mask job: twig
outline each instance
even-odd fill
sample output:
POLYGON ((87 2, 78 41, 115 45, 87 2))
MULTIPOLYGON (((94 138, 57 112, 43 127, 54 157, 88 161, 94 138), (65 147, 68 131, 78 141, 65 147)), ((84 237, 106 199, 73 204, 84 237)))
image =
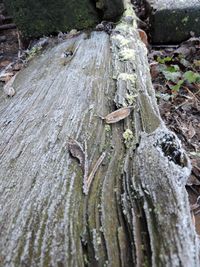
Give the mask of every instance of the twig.
POLYGON ((187 90, 189 94, 190 94, 195 98, 198 100, 197 96, 187 87, 186 86, 182 86, 183 88, 187 90))
POLYGON ((2 19, 2 21, 8 20, 12 20, 14 18, 11 16, 4 16, 2 19))
POLYGON ((8 24, 0 25, 0 30, 14 29, 16 28, 16 25, 12 23, 8 24))
POLYGON ((18 58, 20 59, 21 58, 22 46, 22 45, 19 32, 17 29, 17 33, 18 45, 18 58))
POLYGON ((86 194, 87 194, 88 190, 87 189, 87 185, 88 169, 88 161, 87 146, 87 142, 85 139, 85 149, 84 153, 85 157, 84 164, 84 170, 83 185, 83 193, 86 194))
POLYGON ((106 152, 103 152, 95 164, 90 174, 87 179, 87 187, 85 189, 84 193, 87 195, 89 191, 91 184, 96 173, 98 169, 105 157, 106 156, 106 152))
POLYGON ((152 48, 178 48, 178 45, 152 45, 152 48))

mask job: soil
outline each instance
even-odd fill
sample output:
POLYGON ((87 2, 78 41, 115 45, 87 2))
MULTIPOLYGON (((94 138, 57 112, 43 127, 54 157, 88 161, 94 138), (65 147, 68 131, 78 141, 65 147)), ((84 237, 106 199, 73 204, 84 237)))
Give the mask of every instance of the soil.
MULTIPOLYGON (((148 43, 150 69, 160 111, 162 118, 170 129, 175 132, 180 139, 192 162, 192 173, 188 180, 186 187, 189 197, 191 208, 191 212, 196 228, 197 233, 200 234, 200 204, 198 198, 200 199, 200 151, 199 147, 200 135, 200 78, 197 73, 200 73, 200 38, 193 37, 182 44, 176 45, 155 46, 148 43)), ((10 79, 13 75, 23 67, 22 51, 25 47, 22 47, 17 28, 13 28, 12 19, 6 11, 2 2, 0 2, 0 87, 3 87, 4 83, 10 79), (7 29, 2 31, 1 27, 6 25, 7 29), (8 25, 12 25, 11 29, 8 25)), ((140 23, 141 27, 148 31, 148 19, 145 15, 145 8, 142 0, 140 5, 135 8, 142 19, 147 21, 140 23)))

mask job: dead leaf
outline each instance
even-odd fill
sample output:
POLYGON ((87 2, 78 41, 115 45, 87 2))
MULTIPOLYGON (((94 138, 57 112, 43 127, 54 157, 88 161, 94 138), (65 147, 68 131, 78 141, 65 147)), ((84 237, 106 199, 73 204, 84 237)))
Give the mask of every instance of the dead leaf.
POLYGON ((0 74, 0 81, 4 82, 8 82, 14 75, 14 73, 12 72, 7 72, 9 73, 4 73, 0 74))
POLYGON ((147 48, 148 46, 148 38, 146 33, 144 33, 146 32, 140 29, 138 29, 139 34, 142 41, 146 46, 147 48))
POLYGON ((71 138, 69 138, 68 144, 68 148, 71 154, 74 158, 77 158, 83 171, 84 171, 85 165, 85 155, 84 150, 81 144, 75 140, 71 138))
POLYGON ((18 71, 22 69, 23 67, 23 63, 15 63, 13 67, 14 72, 15 71, 18 71))
POLYGON ((188 135, 189 139, 192 139, 196 133, 195 129, 192 124, 192 122, 190 122, 188 131, 188 135))
POLYGON ((133 108, 133 106, 128 106, 130 107, 124 107, 117 110, 109 114, 105 117, 103 118, 107 124, 110 124, 115 123, 119 121, 124 119, 129 116, 131 111, 133 108))
MULTIPOLYGON (((200 183, 200 168, 196 165, 193 164, 193 167, 192 172, 197 178, 200 183)), ((193 161, 192 160, 192 162, 193 162, 193 161)))
POLYGON ((191 211, 192 222, 195 227, 196 222, 194 213, 195 212, 191 211))
POLYGON ((10 64, 12 62, 9 60, 4 60, 0 62, 0 68, 4 68, 10 64))
POLYGON ((195 67, 200 67, 200 60, 198 60, 194 59, 193 63, 195 67))
POLYGON ((151 63, 150 64, 150 71, 152 79, 156 79, 158 76, 160 72, 159 67, 159 66, 158 62, 154 61, 151 63))
POLYGON ((15 90, 13 86, 13 84, 15 80, 17 74, 15 74, 4 86, 3 91, 4 89, 4 92, 6 95, 11 97, 15 95, 15 90))

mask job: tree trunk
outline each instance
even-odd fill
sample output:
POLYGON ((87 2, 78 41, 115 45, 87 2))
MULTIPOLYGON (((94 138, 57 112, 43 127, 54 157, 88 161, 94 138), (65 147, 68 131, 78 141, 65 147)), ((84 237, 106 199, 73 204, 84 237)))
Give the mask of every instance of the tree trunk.
POLYGON ((9 99, 1 94, 0 101, 0 266, 10 267, 15 266, 115 266, 199 266, 199 243, 191 219, 185 184, 190 171, 190 163, 176 136, 166 128, 160 117, 150 77, 145 45, 140 41, 136 26, 136 19, 128 0, 124 16, 110 36, 103 32, 92 32, 90 36, 83 34, 64 41, 32 60, 27 67, 18 74, 13 85, 17 95, 9 99), (131 113, 127 118, 112 124, 106 124, 99 116, 104 116, 115 110, 115 107, 130 106, 131 113), (63 58, 63 53, 70 50, 73 56, 63 58))

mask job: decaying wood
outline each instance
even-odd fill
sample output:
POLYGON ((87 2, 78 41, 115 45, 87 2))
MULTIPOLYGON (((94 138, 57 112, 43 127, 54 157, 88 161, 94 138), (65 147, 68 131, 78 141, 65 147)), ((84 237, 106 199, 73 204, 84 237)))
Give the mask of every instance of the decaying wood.
POLYGON ((127 0, 126 11, 121 21, 110 36, 103 32, 93 32, 89 37, 85 34, 66 40, 32 60, 17 76, 13 84, 16 94, 10 99, 0 92, 0 266, 8 267, 13 266, 121 266, 199 266, 199 243, 190 214, 187 194, 184 187, 191 168, 189 160, 176 136, 166 128, 160 117, 149 72, 145 46, 140 40, 137 29, 135 16, 127 0), (116 109, 129 104, 133 101, 133 110, 125 119, 109 125, 98 118, 95 114, 109 114, 116 109), (61 56, 71 44, 75 48, 76 54, 67 64, 62 64, 61 56), (126 148, 123 142, 123 134, 128 128, 133 134, 131 146, 126 148), (88 196, 84 195, 82 190, 83 178, 90 183, 88 196), (73 137, 78 143, 70 141, 70 150, 66 149, 68 143, 67 136, 73 137), (89 175, 85 176, 82 169, 87 167, 83 161, 87 162, 89 175), (72 156, 78 158, 82 168, 79 164, 72 156), (107 155, 102 162, 105 150, 107 155), (83 159, 84 152, 88 160, 83 159))

